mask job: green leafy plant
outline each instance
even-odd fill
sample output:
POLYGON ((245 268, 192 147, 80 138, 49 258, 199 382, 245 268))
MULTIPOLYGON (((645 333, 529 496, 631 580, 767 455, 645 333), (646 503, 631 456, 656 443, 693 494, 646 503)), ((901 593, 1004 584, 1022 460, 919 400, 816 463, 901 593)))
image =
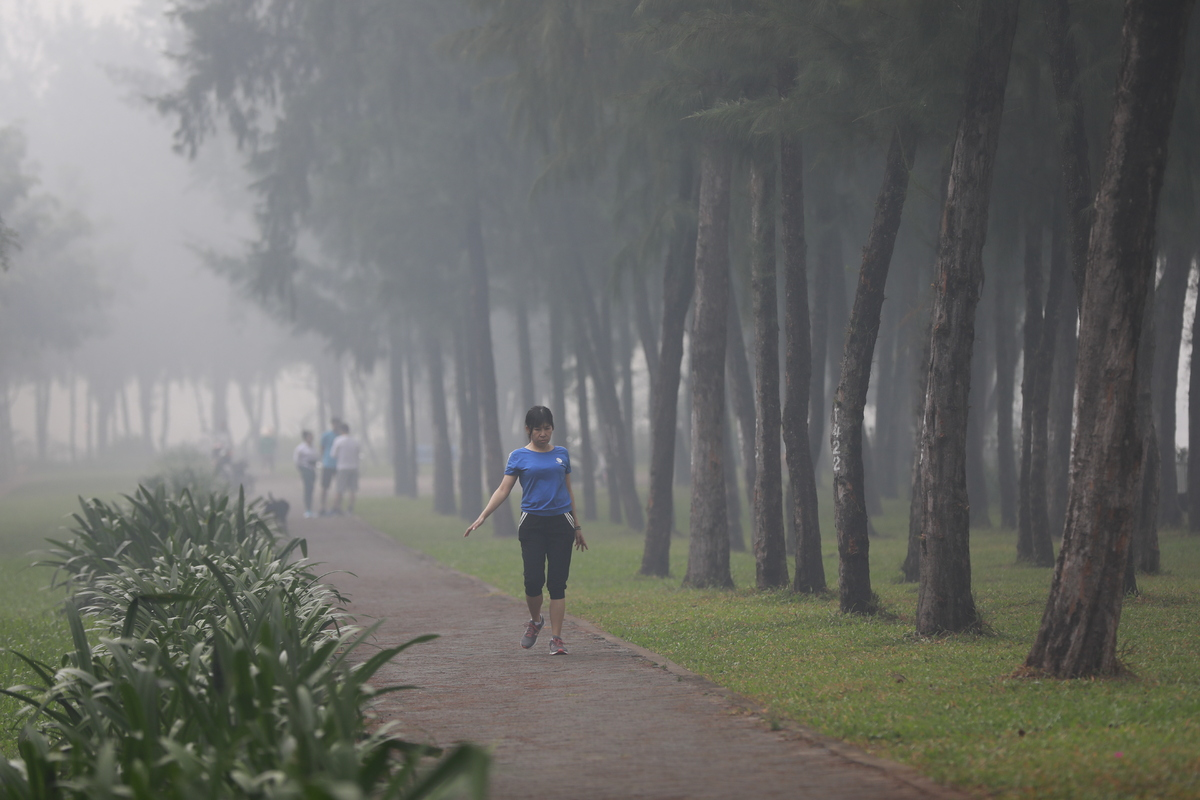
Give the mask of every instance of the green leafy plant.
POLYGON ((56 667, 19 654, 36 679, 2 691, 28 705, 28 718, 19 743, 19 761, 0 761, 0 788, 5 797, 60 799, 118 797, 184 799, 218 797, 285 798, 422 798, 463 782, 472 797, 485 794, 488 758, 481 749, 465 744, 448 753, 398 739, 386 727, 368 732, 364 710, 374 697, 409 687, 374 688, 370 682, 382 666, 424 637, 360 657, 375 629, 358 629, 342 609, 343 598, 324 582, 305 558, 303 540, 281 542, 254 504, 213 495, 198 503, 187 493, 176 500, 143 487, 123 508, 96 500, 84 502, 72 539, 57 543, 49 561, 71 593, 66 609, 73 646, 56 667))

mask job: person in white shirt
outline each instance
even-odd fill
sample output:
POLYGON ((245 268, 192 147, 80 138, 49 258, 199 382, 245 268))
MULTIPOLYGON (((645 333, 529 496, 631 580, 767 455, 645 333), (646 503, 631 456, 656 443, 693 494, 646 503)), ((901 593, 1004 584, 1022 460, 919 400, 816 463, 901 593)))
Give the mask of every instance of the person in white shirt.
POLYGON ((331 447, 331 455, 336 463, 336 490, 333 513, 338 514, 342 513, 342 500, 344 495, 348 497, 346 512, 353 514, 354 506, 358 485, 361 446, 358 441, 350 434, 349 424, 343 422, 340 426, 340 433, 331 447))
POLYGON ((298 444, 293 453, 293 461, 301 476, 303 484, 303 492, 305 512, 303 517, 310 518, 314 516, 312 508, 314 488, 316 479, 316 466, 318 459, 317 453, 313 446, 313 433, 305 429, 302 433, 302 441, 298 444))

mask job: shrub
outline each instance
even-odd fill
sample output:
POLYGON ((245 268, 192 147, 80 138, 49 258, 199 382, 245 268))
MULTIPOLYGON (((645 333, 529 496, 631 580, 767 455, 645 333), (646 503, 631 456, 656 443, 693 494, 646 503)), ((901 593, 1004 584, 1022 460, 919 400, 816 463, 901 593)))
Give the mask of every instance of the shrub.
POLYGON ((253 504, 214 495, 201 502, 141 488, 126 510, 95 500, 84 503, 73 540, 57 543, 51 559, 73 600, 66 608, 74 645, 56 668, 23 656, 37 682, 4 691, 28 704, 31 718, 21 737, 18 763, 0 762, 0 787, 5 797, 68 798, 132 797, 172 800, 219 797, 288 798, 423 798, 458 780, 469 780, 473 795, 483 797, 488 757, 479 749, 466 744, 447 754, 402 741, 383 729, 367 733, 363 708, 373 697, 405 687, 372 688, 369 682, 381 666, 420 639, 375 653, 357 665, 351 659, 374 631, 355 628, 341 609, 342 597, 321 581, 305 557, 303 540, 281 541, 253 504), (442 757, 434 767, 423 766, 429 754, 442 757))

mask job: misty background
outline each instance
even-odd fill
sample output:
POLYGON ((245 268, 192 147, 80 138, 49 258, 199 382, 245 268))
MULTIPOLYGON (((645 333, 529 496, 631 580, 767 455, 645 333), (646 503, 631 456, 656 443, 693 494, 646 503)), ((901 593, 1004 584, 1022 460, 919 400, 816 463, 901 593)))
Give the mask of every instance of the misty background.
MULTIPOLYGON (((322 430, 314 362, 333 358, 319 338, 292 331, 270 318, 207 265, 203 253, 241 250, 254 235, 253 203, 232 144, 219 140, 191 162, 172 150, 172 125, 145 98, 168 88, 171 63, 163 56, 170 44, 163 3, 90 0, 83 4, 3 0, 0 4, 0 137, 5 169, 19 172, 27 194, 25 217, 8 220, 21 241, 5 280, 23 288, 3 314, 4 399, 11 422, 15 461, 82 461, 102 454, 134 456, 183 444, 205 448, 223 412, 234 441, 252 454, 257 434, 278 432, 280 457, 285 461, 302 428, 322 430), (214 404, 214 379, 225 391, 225 410, 214 404)), ((348 385, 359 394, 349 419, 358 429, 378 434, 382 393, 377 373, 361 371, 348 385)))
MULTIPOLYGON (((444 40, 472 20, 459 3, 412 3, 411 40, 395 46, 425 60, 385 87, 414 108, 394 128, 406 138, 387 163, 409 194, 396 198, 367 178, 348 188, 326 161, 354 162, 359 153, 324 153, 308 167, 321 177, 300 231, 283 231, 297 262, 283 267, 293 288, 277 296, 253 282, 272 278, 269 219, 286 218, 261 176, 287 176, 287 168, 262 162, 279 153, 236 141, 229 124, 214 124, 193 152, 175 134, 186 126, 179 105, 165 114, 150 101, 181 90, 183 70, 166 55, 187 49, 164 0, 0 0, 0 152, 6 222, 21 243, 5 274, 0 327, 0 438, 13 452, 0 453, 0 471, 37 462, 73 462, 123 455, 138 459, 180 444, 204 448, 223 426, 249 457, 264 433, 278 437, 278 460, 285 461, 302 428, 322 431, 331 412, 340 411, 364 440, 370 464, 394 464, 397 446, 425 456, 435 429, 458 431, 470 395, 459 333, 471 318, 462 296, 464 236, 437 235, 468 194, 484 205, 484 232, 494 276, 490 309, 501 439, 505 450, 521 444, 521 416, 531 399, 556 405, 567 446, 584 446, 584 435, 605 438, 596 380, 581 394, 574 329, 586 324, 567 297, 594 295, 616 372, 604 382, 619 390, 636 463, 646 461, 650 372, 644 343, 656 337, 662 284, 644 265, 660 261, 669 220, 650 219, 639 192, 664 194, 656 176, 581 163, 545 164, 538 148, 520 145, 550 134, 521 130, 521 120, 551 115, 516 96, 505 106, 496 73, 448 59, 444 40), (473 188, 458 187, 451 131, 461 120, 435 116, 456 105, 471 107, 483 168, 473 188), (435 399, 421 330, 437 327, 441 340, 435 360, 446 358, 443 400, 435 399), (553 369, 527 363, 522 346, 559 337, 567 351, 549 354, 553 369), (433 102, 421 92, 470 85, 460 96, 433 102), (591 183, 587 191, 556 195, 554 181, 591 183), (585 287, 551 278, 575 270, 592 275, 585 287), (405 400, 398 412, 390 393, 395 383, 405 400), (434 417, 438 405, 450 416, 450 429, 434 417), (389 322, 392 313, 405 317, 404 331, 389 322), (397 418, 407 431, 396 439, 397 418)), ((905 474, 911 442, 907 406, 938 205, 935 157, 918 163, 917 187, 898 246, 901 270, 885 307, 887 388, 897 387, 881 406, 875 384, 866 410, 867 432, 875 434, 876 406, 888 409, 888 473, 905 474)), ((851 141, 835 165, 814 161, 812 186, 833 200, 811 204, 811 258, 836 264, 835 281, 813 313, 827 313, 829 330, 824 393, 833 389, 858 247, 868 226, 880 154, 851 141)), ((1188 442, 1187 384, 1192 343, 1186 334, 1179 352, 1174 443, 1188 442)), ((986 258, 998 276, 1018 259, 1018 237, 992 236, 986 258)), ((748 224, 744 189, 738 189, 733 259, 745 273, 748 224)), ((1017 189, 1001 187, 995 225, 1016 227, 1017 189)), ((689 398, 681 393, 679 473, 686 481, 689 398)), ((735 276, 743 335, 750 328, 745 274, 735 276)), ((823 407, 813 409, 815 450, 828 453, 823 407)), ((1192 318, 1197 284, 1190 263, 1183 320, 1192 318)), ((555 124, 570 126, 590 112, 568 106, 555 124)), ((1013 135, 999 156, 1011 165, 1022 158, 1013 135)), ((596 443, 598 475, 613 451, 596 443)), ((995 461, 995 423, 983 436, 995 461)), ((330 141, 349 141, 358 131, 335 131, 330 141)), ((729 423, 743 447, 752 438, 729 423)), ((978 403, 994 415, 994 400, 978 403)))

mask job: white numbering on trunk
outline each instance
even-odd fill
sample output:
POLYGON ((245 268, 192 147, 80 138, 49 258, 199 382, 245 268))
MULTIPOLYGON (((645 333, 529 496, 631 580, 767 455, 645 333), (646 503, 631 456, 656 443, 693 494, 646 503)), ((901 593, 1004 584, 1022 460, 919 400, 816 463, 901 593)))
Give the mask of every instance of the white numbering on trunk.
POLYGON ((840 443, 841 428, 839 418, 839 413, 840 409, 835 405, 833 411, 833 417, 831 427, 831 453, 833 461, 833 470, 835 475, 841 474, 842 460, 840 443))

